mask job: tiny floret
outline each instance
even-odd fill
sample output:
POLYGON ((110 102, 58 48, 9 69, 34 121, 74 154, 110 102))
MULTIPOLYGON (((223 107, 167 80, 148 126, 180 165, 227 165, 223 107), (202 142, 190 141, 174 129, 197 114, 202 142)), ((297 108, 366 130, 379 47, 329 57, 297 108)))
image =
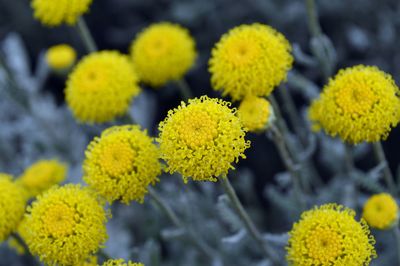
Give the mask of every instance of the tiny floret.
POLYGON ((399 217, 398 215, 399 209, 395 199, 391 195, 387 193, 380 193, 382 194, 377 194, 370 197, 365 204, 363 210, 363 217, 370 226, 374 228, 381 229, 381 230, 390 228, 396 225, 399 217))
POLYGON ((24 188, 26 192, 28 197, 34 197, 45 191, 54 185, 58 184, 65 180, 66 177, 67 167, 64 163, 62 163, 57 160, 40 160, 28 167, 23 173, 16 181, 17 184, 24 188))
POLYGON ((213 47, 211 58, 209 62, 209 70, 211 74, 211 81, 212 85, 215 90, 222 90, 222 94, 231 96, 234 101, 239 100, 248 95, 263 96, 268 96, 276 86, 286 79, 287 73, 292 68, 293 59, 291 52, 291 46, 284 36, 271 27, 263 24, 256 23, 249 25, 242 25, 231 29, 228 33, 224 34, 218 43, 213 47))
POLYGON ((195 43, 188 30, 177 24, 165 22, 151 25, 140 33, 132 43, 131 48, 131 55, 135 66, 142 81, 154 87, 159 87, 170 81, 182 79, 185 74, 193 65, 197 55, 195 47, 195 43))
POLYGON ((0 242, 6 240, 11 233, 17 230, 18 225, 22 219, 25 209, 25 204, 26 204, 23 190, 17 185, 12 181, 12 177, 6 174, 0 173, 0 242))
POLYGON ((58 26, 62 24, 75 25, 77 21, 82 15, 88 11, 89 7, 92 2, 92 0, 34 0, 30 3, 34 11, 34 17, 40 21, 44 25, 52 27, 54 26, 58 26))
POLYGON ((289 265, 304 266, 340 266, 345 265, 354 266, 369 265, 371 259, 376 257, 376 252, 374 248, 375 241, 369 230, 368 226, 364 220, 359 221, 355 220, 355 211, 336 204, 327 204, 304 212, 301 216, 300 221, 294 224, 292 229, 289 233, 289 239, 287 249, 287 258, 289 265))
POLYGON ((28 207, 25 225, 29 229, 24 237, 31 253, 39 257, 41 261, 48 265, 76 265, 81 263, 91 255, 95 254, 104 243, 107 237, 106 230, 107 213, 103 208, 105 202, 100 202, 97 195, 87 188, 76 185, 69 184, 62 187, 54 187, 42 194, 38 196, 37 200, 33 202, 31 207, 28 207))
POLYGON ((65 44, 59 44, 61 45, 56 45, 49 48, 46 53, 46 61, 49 67, 54 70, 56 71, 60 71, 69 69, 75 62, 77 57, 75 49, 69 45, 65 44))
POLYGON ((122 259, 110 259, 103 263, 102 266, 144 266, 144 264, 142 263, 135 263, 130 261, 126 262, 122 259))
POLYGON ((255 96, 247 96, 241 103, 238 109, 238 115, 242 122, 245 127, 251 132, 260 132, 266 129, 274 119, 274 115, 272 107, 268 101, 264 98, 255 96))
POLYGON ((120 200, 127 204, 133 200, 142 203, 148 191, 147 187, 154 184, 159 181, 158 177, 161 173, 161 164, 159 161, 159 151, 157 146, 153 143, 153 139, 149 137, 145 131, 141 131, 139 126, 130 125, 126 126, 114 126, 104 131, 99 138, 96 137, 89 145, 85 153, 86 157, 83 164, 84 176, 85 182, 110 202, 120 200))
POLYGON ((245 140, 245 131, 240 120, 236 115, 236 109, 230 109, 230 103, 217 99, 202 96, 202 97, 189 100, 189 103, 182 102, 180 106, 168 112, 168 116, 159 125, 160 134, 158 140, 160 144, 161 156, 168 163, 167 170, 171 173, 178 172, 183 176, 185 183, 190 176, 193 180, 200 181, 217 181, 217 177, 227 174, 229 169, 234 169, 232 163, 238 162, 239 158, 245 158, 244 151, 250 146, 250 142, 245 140))
POLYGON ((338 74, 324 87, 323 91, 318 99, 314 100, 309 110, 309 117, 313 125, 313 130, 317 131, 322 129, 328 134, 334 137, 338 136, 344 141, 353 144, 357 144, 363 142, 375 142, 386 139, 391 129, 397 125, 400 119, 400 108, 399 89, 396 85, 392 77, 374 66, 367 66, 359 65, 352 67, 340 70, 338 74))
POLYGON ((66 101, 76 119, 82 122, 93 123, 101 123, 113 120, 113 119, 126 113, 133 98, 139 94, 140 90, 137 77, 132 64, 129 60, 127 56, 115 51, 103 51, 88 55, 80 61, 69 77, 65 91, 66 101))

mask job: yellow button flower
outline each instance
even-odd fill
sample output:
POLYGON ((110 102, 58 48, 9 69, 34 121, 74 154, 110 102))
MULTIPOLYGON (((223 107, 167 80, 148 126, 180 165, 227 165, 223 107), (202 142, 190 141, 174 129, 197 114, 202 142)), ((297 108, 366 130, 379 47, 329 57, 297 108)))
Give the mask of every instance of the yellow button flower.
POLYGON ((384 193, 374 195, 368 199, 364 206, 363 211, 363 217, 371 227, 379 229, 386 229, 390 228, 395 225, 398 219, 398 213, 399 209, 397 204, 394 198, 390 194, 384 193))
POLYGON ((146 131, 141 131, 139 127, 129 125, 127 126, 115 126, 108 129, 102 133, 100 138, 95 138, 89 145, 85 153, 86 158, 83 164, 85 182, 110 202, 116 200, 120 200, 127 204, 131 201, 135 200, 142 203, 148 191, 147 188, 151 183, 153 185, 159 181, 158 177, 161 173, 161 165, 159 161, 159 151, 152 138, 148 137, 146 131))
POLYGON ((54 187, 39 196, 28 209, 25 225, 29 229, 24 237, 29 248, 32 254, 38 256, 43 263, 50 265, 75 265, 87 259, 91 254, 95 254, 101 245, 103 245, 107 237, 106 228, 107 215, 96 195, 87 188, 83 188, 79 185, 74 185, 70 184, 62 187, 54 187))
POLYGON ((363 219, 359 222, 355 220, 355 211, 336 204, 326 204, 303 213, 299 222, 295 223, 292 229, 289 233, 290 236, 287 248, 287 259, 290 265, 307 266, 340 266, 345 265, 350 266, 369 265, 371 259, 376 257, 376 253, 374 247, 375 241, 369 230, 368 226, 363 219))
POLYGON ((12 177, 6 174, 0 173, 0 243, 8 238, 9 234, 16 230, 20 221, 22 220, 25 209, 25 203, 24 193, 22 189, 12 181, 12 177))
POLYGON ((103 51, 88 55, 80 61, 69 77, 65 91, 66 101, 76 119, 82 122, 95 123, 101 123, 113 120, 116 117, 126 113, 133 98, 139 94, 140 90, 137 77, 133 67, 128 57, 115 51, 103 51))
POLYGON ((221 40, 216 44, 212 51, 212 55, 209 64, 209 70, 211 74, 211 81, 212 85, 215 90, 222 90, 223 95, 230 95, 234 101, 239 100, 248 95, 267 96, 273 91, 274 87, 278 85, 286 79, 287 73, 292 66, 293 58, 291 54, 291 46, 284 36, 271 27, 266 25, 256 23, 249 25, 242 25, 234 28, 222 36, 221 40))
POLYGON ((142 81, 152 86, 157 87, 161 86, 169 81, 181 79, 193 65, 197 55, 194 41, 187 30, 179 25, 166 22, 153 24, 137 35, 131 46, 131 53, 134 64, 142 81))
POLYGON ((48 189, 52 186, 60 183, 66 179, 67 166, 66 165, 56 160, 40 160, 33 164, 28 168, 24 172, 16 181, 16 183, 24 188, 26 192, 28 197, 33 197, 38 195, 48 189))
POLYGON ((319 98, 314 101, 309 110, 309 117, 313 125, 314 130, 324 129, 326 133, 332 136, 338 136, 343 140, 349 143, 356 144, 363 142, 374 142, 386 139, 392 127, 396 126, 400 119, 400 108, 399 89, 394 82, 391 76, 381 71, 376 67, 359 65, 341 70, 324 88, 319 98))
POLYGON ((102 266, 144 266, 144 264, 142 263, 135 263, 130 261, 126 262, 122 259, 110 259, 102 264, 102 266))
POLYGON ((265 130, 274 119, 274 115, 272 107, 268 101, 264 98, 253 96, 247 96, 241 103, 238 109, 238 115, 245 127, 251 132, 259 132, 265 130))
POLYGON ((56 71, 60 71, 65 70, 69 68, 75 63, 77 55, 75 49, 69 45, 65 44, 59 44, 61 45, 56 45, 49 48, 46 53, 46 59, 48 66, 52 69, 56 71))
POLYGON ((232 163, 237 162, 240 157, 245 158, 244 151, 250 146, 250 142, 245 140, 245 131, 240 120, 236 115, 236 109, 229 109, 230 103, 224 101, 219 99, 208 98, 206 95, 201 97, 189 100, 188 104, 182 102, 179 107, 169 111, 167 117, 159 126, 160 134, 158 140, 163 159, 168 163, 167 171, 171 173, 178 172, 182 175, 185 183, 190 176, 193 180, 202 181, 216 181, 218 176, 226 175, 229 169, 234 169, 232 163))
POLYGON ((39 20, 43 24, 47 26, 58 26, 62 24, 74 25, 76 23, 80 16, 87 12, 92 1, 93 0, 33 0, 31 3, 34 13, 35 18, 39 20))

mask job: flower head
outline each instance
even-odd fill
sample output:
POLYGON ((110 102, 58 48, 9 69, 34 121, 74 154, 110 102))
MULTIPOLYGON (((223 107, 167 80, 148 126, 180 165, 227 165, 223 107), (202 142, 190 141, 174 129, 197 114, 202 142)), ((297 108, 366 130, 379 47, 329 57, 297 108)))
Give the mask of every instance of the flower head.
POLYGON ((147 188, 150 184, 154 184, 158 181, 158 177, 161 173, 161 165, 159 161, 159 150, 153 142, 152 138, 148 137, 146 131, 141 131, 138 126, 129 125, 127 126, 115 126, 108 129, 102 133, 100 138, 95 138, 89 145, 85 153, 86 158, 83 164, 84 174, 84 180, 101 195, 109 201, 120 200, 127 204, 133 200, 143 203, 144 197, 148 192, 147 188))
POLYGON ((95 193, 86 188, 76 185, 69 184, 62 187, 53 187, 38 197, 28 209, 25 226, 30 229, 24 237, 31 253, 40 257, 41 261, 50 265, 75 265, 83 261, 96 252, 105 241, 107 237, 105 224, 107 220, 107 214, 103 208, 103 204, 98 199, 95 193))
POLYGON ((56 45, 49 48, 46 53, 46 60, 49 67, 54 70, 58 71, 67 69, 71 67, 75 62, 77 56, 76 53, 75 49, 69 45, 65 44, 59 44, 61 45, 56 45))
POLYGON ((115 51, 103 51, 88 55, 80 61, 69 77, 65 91, 66 101, 76 118, 83 122, 100 123, 109 121, 127 112, 131 101, 140 91, 137 78, 133 67, 127 56, 121 54, 115 51))
POLYGON ((340 205, 330 204, 326 204, 303 213, 299 222, 295 223, 292 229, 289 233, 290 238, 287 249, 287 259, 290 265, 314 266, 343 265, 368 265, 372 257, 376 257, 376 253, 373 245, 375 241, 369 230, 368 226, 363 219, 359 222, 355 220, 355 212, 340 205))
POLYGON ((222 36, 221 40, 216 44, 212 51, 212 55, 209 64, 209 70, 211 73, 211 82, 214 89, 223 91, 223 95, 230 95, 233 100, 239 100, 248 95, 264 96, 268 96, 276 86, 286 79, 287 73, 292 65, 293 59, 290 53, 291 47, 289 43, 282 34, 271 27, 266 25, 256 23, 249 25, 242 25, 234 28, 222 36))
POLYGON ((238 115, 245 127, 251 132, 259 132, 266 129, 272 121, 274 119, 274 115, 273 110, 269 102, 264 98, 253 96, 247 96, 241 103, 238 109, 238 115))
POLYGON ((12 177, 6 174, 0 173, 0 242, 4 241, 9 235, 11 233, 16 230, 20 221, 22 220, 25 209, 25 203, 24 193, 22 189, 12 181, 12 177))
POLYGON ((167 171, 171 173, 178 172, 183 176, 185 183, 190 176, 193 180, 204 181, 217 181, 216 177, 227 174, 229 169, 234 169, 232 163, 238 161, 239 157, 245 158, 244 152, 250 145, 249 141, 245 141, 245 131, 240 120, 236 115, 236 109, 229 109, 230 103, 224 101, 219 99, 208 98, 206 95, 201 97, 189 100, 188 104, 182 102, 179 107, 169 111, 167 117, 159 126, 160 134, 158 140, 163 159, 168 163, 167 171))
POLYGON ((102 264, 102 266, 144 266, 144 264, 142 263, 135 263, 130 261, 126 262, 122 259, 110 259, 102 264))
POLYGON ((390 194, 386 193, 378 194, 371 196, 365 204, 363 210, 363 217, 370 226, 374 228, 381 229, 387 229, 395 225, 399 217, 398 213, 399 209, 397 204, 395 200, 390 194))
POLYGON ((33 0, 31 3, 34 13, 35 18, 39 20, 43 24, 47 26, 58 26, 64 23, 71 25, 75 25, 80 16, 87 12, 92 1, 93 0, 56 0, 58 1, 50 0, 33 0))
POLYGON ((399 90, 391 76, 379 70, 377 67, 359 65, 341 70, 324 88, 320 97, 313 102, 309 110, 309 117, 313 124, 313 130, 323 129, 331 136, 338 136, 345 141, 354 144, 360 143, 364 141, 373 142, 386 139, 392 127, 396 126, 400 119, 400 107, 399 90))
POLYGON ((165 22, 151 25, 140 33, 132 43, 131 48, 131 53, 134 64, 142 81, 156 87, 161 86, 169 81, 181 79, 194 64, 196 57, 195 43, 188 30, 177 24, 165 22))
POLYGON ((26 192, 28 197, 34 197, 48 189, 52 186, 60 183, 66 179, 67 166, 66 165, 56 160, 40 160, 35 163, 25 170, 23 174, 16 180, 16 183, 24 188, 26 192))

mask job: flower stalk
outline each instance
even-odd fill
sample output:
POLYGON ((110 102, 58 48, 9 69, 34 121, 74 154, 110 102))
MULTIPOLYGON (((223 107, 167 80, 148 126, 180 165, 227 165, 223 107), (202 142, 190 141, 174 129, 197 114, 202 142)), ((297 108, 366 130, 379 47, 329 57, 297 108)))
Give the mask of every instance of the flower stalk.
POLYGON ((93 38, 85 21, 83 17, 81 17, 78 19, 77 26, 77 30, 88 52, 91 53, 98 51, 98 49, 93 38))
POLYGON ((390 170, 382 145, 380 141, 372 143, 373 147, 374 154, 379 164, 380 163, 381 163, 385 165, 385 167, 383 171, 385 181, 391 194, 395 197, 397 195, 397 191, 393 176, 390 170))
POLYGON ((193 98, 193 96, 190 87, 184 78, 178 80, 176 80, 176 83, 179 90, 181 94, 183 100, 186 101, 189 99, 193 98))

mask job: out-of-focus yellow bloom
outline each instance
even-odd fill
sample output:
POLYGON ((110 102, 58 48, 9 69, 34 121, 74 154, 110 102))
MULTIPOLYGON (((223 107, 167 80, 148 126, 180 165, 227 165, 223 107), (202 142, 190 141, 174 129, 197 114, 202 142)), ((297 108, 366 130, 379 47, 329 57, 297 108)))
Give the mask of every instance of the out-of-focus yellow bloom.
POLYGON ((250 146, 250 142, 245 140, 245 131, 240 120, 236 115, 236 109, 229 109, 230 103, 224 101, 219 99, 208 98, 206 95, 201 97, 189 100, 188 104, 182 102, 179 107, 169 111, 167 116, 164 121, 160 123, 159 127, 160 133, 158 140, 163 159, 168 163, 167 171, 171 173, 178 172, 183 176, 185 183, 190 176, 193 180, 202 181, 216 181, 218 176, 226 175, 229 169, 234 169, 232 162, 238 162, 239 158, 245 158, 244 151, 250 146))
POLYGON ((290 237, 287 249, 287 259, 290 265, 313 266, 324 266, 333 265, 337 266, 348 265, 356 266, 363 265, 369 265, 371 258, 376 258, 376 252, 374 248, 375 241, 369 230, 368 226, 363 219, 359 222, 355 220, 355 211, 336 204, 326 204, 303 213, 299 222, 295 223, 292 229, 289 233, 290 237))
POLYGON ((34 13, 35 18, 39 20, 43 24, 47 26, 58 26, 65 23, 69 25, 73 25, 76 23, 80 16, 87 12, 92 1, 93 0, 56 0, 58 1, 50 0, 33 0, 31 3, 34 13))
POLYGON ((170 80, 180 80, 193 65, 197 55, 194 41, 187 30, 179 25, 166 22, 151 25, 140 33, 132 43, 131 48, 131 53, 134 64, 142 81, 155 87, 162 86, 170 80))
POLYGON ((139 94, 140 90, 137 77, 131 62, 127 56, 115 51, 103 51, 88 55, 80 61, 69 77, 65 91, 66 101, 73 113, 76 119, 82 122, 97 123, 102 123, 112 120, 118 116, 126 113, 133 98, 139 94))
POLYGON ((122 259, 110 259, 102 264, 102 266, 144 266, 144 264, 142 263, 135 263, 130 261, 126 262, 122 259))
POLYGON ((66 165, 56 160, 40 160, 33 164, 28 168, 24 172, 16 181, 17 184, 24 188, 26 192, 28 197, 34 197, 48 189, 52 186, 60 183, 66 179, 67 166, 66 165))
POLYGON ((341 70, 324 88, 320 97, 313 102, 309 110, 309 117, 313 124, 313 129, 316 131, 322 128, 328 134, 332 136, 338 136, 343 140, 350 143, 357 144, 364 141, 369 142, 374 142, 386 139, 392 127, 396 126, 400 119, 400 107, 399 90, 390 75, 380 71, 377 67, 359 65, 341 70))
POLYGON ((267 128, 274 118, 274 115, 272 107, 268 101, 264 98, 253 96, 247 96, 241 103, 238 109, 238 115, 245 127, 251 132, 259 132, 264 130, 267 128))
POLYGON ((371 196, 365 204, 363 210, 363 217, 371 227, 379 229, 386 229, 390 228, 396 224, 399 216, 398 215, 399 208, 394 198, 390 194, 385 193, 378 194, 371 196))
POLYGON ((28 209, 25 226, 29 229, 25 237, 26 242, 32 254, 39 257, 42 262, 49 265, 75 265, 82 262, 91 255, 96 253, 101 245, 103 245, 107 237, 106 228, 107 214, 103 208, 104 207, 95 194, 87 188, 83 188, 79 185, 75 185, 70 184, 62 187, 53 187, 38 197, 28 209))
POLYGON ((24 193, 22 189, 12 181, 12 177, 6 174, 0 173, 0 242, 5 241, 10 234, 11 233, 16 230, 18 225, 22 219, 25 209, 25 203, 24 193))
POLYGON ((216 44, 212 51, 212 55, 209 64, 209 70, 211 73, 211 82, 214 89, 223 91, 222 94, 231 96, 233 100, 239 100, 248 95, 263 96, 268 96, 276 86, 286 79, 287 73, 292 66, 293 58, 291 54, 291 46, 284 36, 271 27, 266 25, 256 23, 249 25, 242 25, 234 28, 222 36, 221 40, 216 44))
POLYGON ((65 44, 59 44, 61 45, 56 45, 49 48, 46 53, 46 59, 48 66, 52 69, 56 71, 60 71, 68 69, 75 63, 77 55, 75 49, 69 45, 65 44))
POLYGON ((102 133, 100 138, 95 138, 89 145, 85 153, 86 158, 83 164, 84 174, 84 180, 101 195, 109 201, 120 200, 127 204, 131 201, 135 200, 142 203, 148 191, 147 188, 150 184, 154 185, 159 180, 158 177, 161 173, 161 164, 159 161, 159 151, 152 138, 148 137, 146 131, 141 131, 139 126, 129 126, 115 126, 108 129, 102 133))

